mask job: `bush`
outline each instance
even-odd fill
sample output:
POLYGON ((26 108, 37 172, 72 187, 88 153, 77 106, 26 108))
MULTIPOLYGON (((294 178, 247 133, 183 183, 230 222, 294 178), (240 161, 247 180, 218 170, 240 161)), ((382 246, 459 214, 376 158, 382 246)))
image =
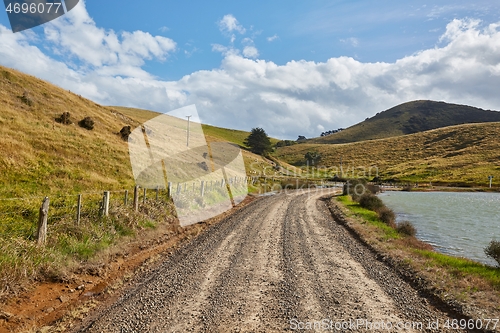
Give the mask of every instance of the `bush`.
POLYGON ((128 141, 129 137, 132 132, 131 130, 131 126, 125 126, 120 130, 120 134, 122 138, 124 141, 128 141))
POLYGON ((94 120, 90 117, 86 117, 78 123, 80 127, 82 127, 88 130, 93 130, 94 126, 94 120))
POLYGON ((361 196, 359 200, 359 203, 361 207, 374 211, 378 211, 385 206, 383 202, 380 198, 370 193, 366 193, 361 196))
POLYGON ((380 220, 386 224, 392 227, 396 227, 395 222, 396 217, 394 212, 390 209, 385 206, 378 210, 378 215, 380 220))
POLYGON ((19 97, 23 103, 24 103, 29 106, 33 106, 34 103, 32 98, 30 97, 30 93, 28 91, 24 91, 23 95, 19 97))
POLYGON ((485 254, 490 257, 497 261, 497 262, 500 267, 500 241, 496 241, 492 240, 489 244, 484 250, 485 254))
POLYGON ((74 123, 71 121, 71 117, 69 112, 65 112, 55 119, 56 121, 57 122, 66 125, 70 125, 74 123))
POLYGON ((412 223, 408 221, 403 221, 397 225, 397 229, 398 233, 403 234, 409 236, 415 236, 416 234, 416 230, 412 223))
POLYGON ((344 186, 343 191, 343 195, 350 195, 354 201, 359 201, 362 195, 366 193, 367 192, 366 187, 366 180, 362 179, 349 179, 345 185, 344 186))

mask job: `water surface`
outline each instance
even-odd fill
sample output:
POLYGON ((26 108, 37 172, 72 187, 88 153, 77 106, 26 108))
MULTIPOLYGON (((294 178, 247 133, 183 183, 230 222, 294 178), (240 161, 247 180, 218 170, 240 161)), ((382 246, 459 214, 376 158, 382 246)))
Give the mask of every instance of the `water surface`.
POLYGON ((389 191, 379 195, 385 204, 396 212, 398 222, 405 220, 412 222, 417 230, 417 238, 430 243, 439 252, 468 258, 491 265, 496 265, 496 262, 485 255, 484 250, 491 240, 500 240, 500 193, 416 192, 405 192, 389 191))

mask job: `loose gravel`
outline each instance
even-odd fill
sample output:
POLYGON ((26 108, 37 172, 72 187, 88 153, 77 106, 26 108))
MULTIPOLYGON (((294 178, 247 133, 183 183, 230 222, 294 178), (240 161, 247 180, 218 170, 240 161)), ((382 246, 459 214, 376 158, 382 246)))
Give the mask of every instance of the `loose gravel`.
POLYGON ((324 201, 319 199, 327 191, 323 189, 309 192, 290 192, 267 197, 253 202, 233 215, 214 225, 191 242, 170 255, 156 268, 148 272, 112 306, 93 315, 85 321, 80 332, 279 332, 285 331, 430 332, 462 332, 456 329, 445 329, 445 323, 454 319, 405 282, 397 273, 378 259, 376 255, 352 236, 342 224, 335 222, 324 201), (438 322, 440 328, 432 329, 427 325, 438 322), (406 325, 406 329, 395 329, 397 324, 406 325))

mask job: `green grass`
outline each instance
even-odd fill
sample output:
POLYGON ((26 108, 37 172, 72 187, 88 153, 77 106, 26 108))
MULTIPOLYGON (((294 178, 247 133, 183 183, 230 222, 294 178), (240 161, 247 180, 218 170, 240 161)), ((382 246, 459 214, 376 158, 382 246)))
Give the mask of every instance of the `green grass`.
POLYGON ((338 196, 337 200, 347 207, 351 213, 355 216, 362 218, 365 222, 370 224, 380 229, 383 233, 383 240, 394 239, 398 239, 401 237, 397 231, 380 220, 376 212, 366 209, 362 207, 358 203, 351 200, 350 196, 344 196, 338 196))
POLYGON ((450 256, 436 252, 425 250, 421 250, 415 249, 414 251, 420 255, 429 259, 428 265, 430 266, 446 268, 448 270, 452 272, 452 274, 458 277, 462 277, 468 275, 474 275, 483 278, 492 284, 496 288, 500 290, 500 269, 481 264, 467 259, 450 256))

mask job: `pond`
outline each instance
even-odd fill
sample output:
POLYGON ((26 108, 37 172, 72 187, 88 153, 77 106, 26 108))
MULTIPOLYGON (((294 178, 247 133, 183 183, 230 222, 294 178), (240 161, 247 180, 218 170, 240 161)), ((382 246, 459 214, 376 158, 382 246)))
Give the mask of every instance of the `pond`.
POLYGON ((413 223, 417 230, 417 238, 433 245, 436 250, 443 253, 472 259, 490 265, 496 265, 495 261, 484 254, 484 249, 491 240, 500 240, 500 193, 448 192, 410 192, 388 191, 379 195, 386 205, 396 213, 398 222, 407 220, 413 223))

